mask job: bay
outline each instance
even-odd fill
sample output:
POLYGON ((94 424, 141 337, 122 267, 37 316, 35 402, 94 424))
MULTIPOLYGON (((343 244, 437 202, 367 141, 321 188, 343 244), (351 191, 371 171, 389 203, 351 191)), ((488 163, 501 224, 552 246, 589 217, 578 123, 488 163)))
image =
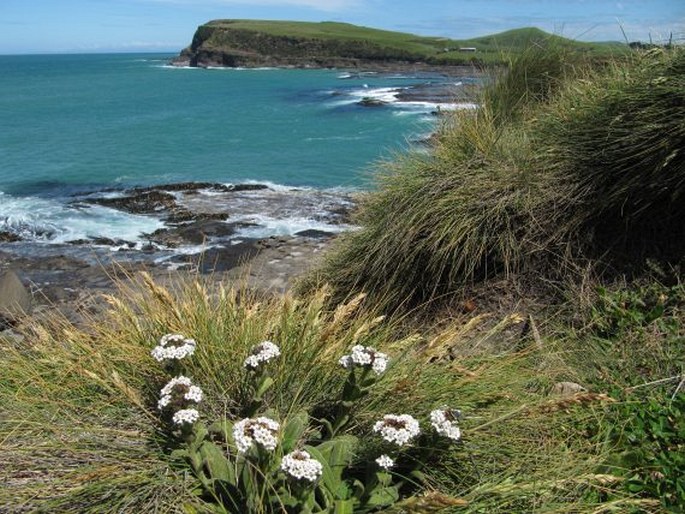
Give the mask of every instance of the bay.
MULTIPOLYGON (((398 100, 396 93, 427 85, 462 83, 437 74, 367 73, 314 69, 210 69, 178 68, 167 65, 172 55, 150 54, 0 56, 0 230, 16 233, 26 240, 61 243, 83 237, 115 237, 128 239, 161 226, 159 220, 101 208, 84 209, 72 207, 74 195, 132 187, 195 181, 230 183, 261 182, 277 188, 310 188, 317 191, 351 191, 373 187, 369 176, 375 162, 411 147, 410 140, 428 135, 436 126, 435 103, 419 99, 398 100), (374 99, 378 105, 364 106, 358 103, 364 98, 374 99)), ((291 213, 302 224, 303 213, 291 213)))

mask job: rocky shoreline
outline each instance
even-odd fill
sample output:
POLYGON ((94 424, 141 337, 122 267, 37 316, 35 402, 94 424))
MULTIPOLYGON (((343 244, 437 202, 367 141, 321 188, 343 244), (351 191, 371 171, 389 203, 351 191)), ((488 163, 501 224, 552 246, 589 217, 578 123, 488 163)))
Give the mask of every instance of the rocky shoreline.
MULTIPOLYGON (((318 237, 301 236, 275 237, 260 240, 237 249, 233 248, 209 251, 187 258, 180 269, 172 269, 149 262, 121 261, 114 259, 110 262, 97 264, 72 256, 62 254, 46 257, 34 257, 18 256, 10 252, 0 251, 0 278, 11 272, 18 277, 31 298, 30 313, 38 314, 57 309, 70 320, 77 323, 104 306, 98 297, 102 293, 113 293, 116 289, 116 281, 145 270, 158 280, 166 281, 186 275, 200 274, 214 281, 244 282, 252 288, 269 293, 281 293, 287 291, 296 279, 311 269, 333 240, 334 236, 322 235, 318 237)), ((7 329, 11 329, 13 316, 6 316, 0 304, 0 334, 7 329)))
MULTIPOLYGON (((184 183, 132 189, 117 192, 103 191, 75 199, 74 206, 99 205, 131 213, 155 216, 163 220, 165 227, 145 236, 147 242, 142 245, 133 241, 111 240, 94 238, 53 245, 22 241, 18 238, 7 238, 0 245, 0 277, 12 273, 19 279, 32 299, 32 310, 36 313, 57 309, 75 323, 103 306, 98 294, 114 292, 116 279, 144 270, 161 280, 168 280, 186 273, 203 275, 212 280, 246 281, 250 286, 264 291, 281 293, 289 288, 295 278, 310 269, 336 236, 335 231, 305 230, 289 235, 262 237, 236 237, 236 231, 256 225, 243 221, 230 221, 243 201, 282 202, 277 208, 286 208, 289 201, 301 204, 305 200, 317 205, 319 215, 331 227, 346 227, 354 200, 338 194, 338 205, 328 193, 307 191, 307 196, 297 196, 298 190, 278 192, 262 184, 229 185, 204 183, 184 183), (330 202, 330 210, 320 208, 326 201, 330 202), (288 200, 288 194, 295 196, 288 200)), ((3 321, 0 332, 12 324, 3 321)), ((0 301, 0 320, 3 307, 0 301)))

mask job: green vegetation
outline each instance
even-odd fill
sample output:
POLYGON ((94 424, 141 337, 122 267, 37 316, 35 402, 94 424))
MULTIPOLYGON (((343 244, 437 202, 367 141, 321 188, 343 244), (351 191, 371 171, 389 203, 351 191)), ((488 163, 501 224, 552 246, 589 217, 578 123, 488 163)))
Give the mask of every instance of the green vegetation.
MULTIPOLYGON (((334 411, 336 395, 348 375, 335 361, 356 343, 374 346, 391 356, 388 369, 357 403, 345 433, 364 442, 355 452, 353 466, 364 468, 379 452, 381 440, 370 428, 385 413, 409 413, 419 416, 448 404, 462 409, 462 442, 436 450, 428 467, 404 485, 394 511, 429 512, 445 507, 467 512, 529 512, 543 506, 549 512, 579 512, 645 508, 657 511, 658 502, 625 489, 623 476, 607 467, 612 455, 609 439, 588 438, 589 433, 598 433, 611 413, 612 399, 600 393, 582 392, 570 397, 549 396, 553 383, 576 376, 564 362, 555 343, 540 348, 520 333, 522 318, 513 312, 488 329, 485 316, 476 316, 467 323, 460 320, 417 334, 398 337, 401 326, 372 314, 361 295, 331 311, 326 308, 327 294, 324 289, 307 298, 258 298, 245 291, 190 280, 167 290, 143 275, 133 283, 123 283, 120 293, 108 298, 111 310, 80 329, 57 317, 26 325, 26 342, 2 341, 0 393, 4 416, 0 417, 0 438, 4 462, 0 506, 4 510, 50 510, 62 512, 223 512, 213 495, 206 496, 208 478, 222 477, 221 467, 206 449, 201 455, 213 463, 200 474, 188 463, 176 437, 156 408, 160 389, 169 378, 149 354, 159 336, 169 330, 195 337, 198 349, 183 369, 205 392, 199 408, 203 420, 240 419, 254 394, 242 364, 254 344, 267 338, 280 342, 281 354, 270 374, 275 383, 262 396, 263 405, 287 427, 303 408, 320 418, 334 411), (509 350, 493 353, 480 351, 491 340, 515 341, 509 350)), ((236 494, 238 512, 282 512, 270 504, 236 494)), ((394 480, 400 480, 422 447, 417 447, 395 471, 394 480)), ((230 434, 228 446, 217 445, 224 457, 231 451, 230 434)), ((231 434, 224 426, 215 433, 231 434)), ((223 505, 231 513, 231 499, 223 505)))
POLYGON ((56 315, 24 321, 21 338, 0 338, 0 451, 3 457, 0 511, 111 512, 383 512, 548 513, 682 512, 685 505, 682 477, 685 473, 685 288, 682 278, 685 162, 682 150, 685 113, 684 50, 654 50, 598 66, 558 44, 538 45, 514 57, 511 68, 484 92, 482 108, 446 118, 430 155, 404 155, 381 169, 378 190, 366 196, 357 218, 362 228, 345 236, 299 295, 268 296, 192 276, 164 288, 145 273, 121 282, 118 294, 107 297, 109 309, 77 327, 56 315), (199 423, 178 428, 156 406, 168 375, 150 353, 161 335, 182 332, 198 342, 194 356, 183 363, 183 372, 204 390, 199 423), (372 467, 385 444, 372 427, 385 414, 411 414, 429 434, 426 413, 445 407, 460 408, 461 440, 440 446, 412 444, 397 455, 397 467, 384 474, 372 467), (284 426, 274 458, 257 452, 240 461, 233 428, 240 419, 266 413, 284 426), (293 485, 279 469, 279 459, 293 448, 305 449, 328 469, 309 489, 293 485), (355 345, 369 346, 390 356, 386 373, 360 383, 337 361, 355 345), (249 374, 242 365, 255 343, 275 341, 282 352, 264 374, 249 374), (420 467, 431 450, 430 466, 420 467))
POLYGON ((508 74, 484 91, 483 106, 476 114, 458 113, 440 130, 436 147, 430 156, 409 155, 385 165, 378 179, 378 191, 366 197, 356 219, 362 228, 344 237, 322 271, 323 280, 333 285, 342 296, 365 290, 390 310, 402 304, 416 305, 449 294, 482 279, 531 272, 538 280, 575 280, 575 274, 590 265, 596 274, 611 270, 637 273, 647 257, 677 262, 684 252, 685 166, 683 120, 685 113, 685 52, 657 50, 618 64, 593 68, 555 46, 537 47, 516 57, 508 74))
POLYGON ((344 23, 328 22, 317 23, 257 20, 215 20, 199 27, 190 46, 181 56, 197 64, 252 65, 272 64, 292 65, 337 66, 361 64, 403 62, 435 65, 484 64, 502 64, 504 53, 518 53, 540 42, 553 38, 557 44, 575 53, 607 58, 615 54, 626 54, 627 45, 612 43, 585 43, 547 34, 536 28, 517 29, 485 37, 465 40, 421 36, 405 33, 374 29, 344 23))

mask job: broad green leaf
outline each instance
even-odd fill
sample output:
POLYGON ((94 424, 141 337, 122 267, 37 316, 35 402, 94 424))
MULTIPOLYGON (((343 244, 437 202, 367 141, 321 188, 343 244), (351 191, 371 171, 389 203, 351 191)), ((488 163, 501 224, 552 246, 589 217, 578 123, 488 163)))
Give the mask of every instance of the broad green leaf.
POLYGON ((340 476, 345 467, 349 466, 355 455, 355 451, 358 444, 358 440, 355 436, 349 435, 340 435, 331 440, 326 441, 317 446, 317 447, 329 464, 332 469, 340 476))
POLYGON ((309 417, 306 411, 301 411, 288 419, 284 429, 281 444, 284 453, 289 453, 295 448, 298 442, 303 436, 304 432, 307 427, 309 421, 309 417))
POLYGON ((327 460, 318 448, 305 445, 304 449, 310 454, 310 456, 318 461, 322 464, 322 481, 325 489, 332 495, 339 489, 340 483, 340 476, 333 472, 327 460))
POLYGON ((188 451, 184 449, 176 449, 171 452, 170 457, 173 460, 179 460, 186 459, 188 456, 188 451))
POLYGON ((229 441, 231 437, 233 428, 233 423, 228 420, 225 419, 214 422, 208 428, 208 432, 212 435, 219 436, 225 441, 229 441))
POLYGON ((221 449, 211 442, 206 441, 199 450, 202 457, 205 470, 209 473, 209 477, 215 480, 219 480, 227 482, 232 485, 236 486, 236 476, 233 468, 221 449))
POLYGON ((262 397, 274 383, 274 380, 268 375, 263 377, 259 384, 255 393, 255 400, 260 400, 262 397))
POLYGON ((396 487, 383 487, 374 489, 365 504, 366 507, 373 508, 389 506, 395 503, 399 500, 399 494, 396 487))

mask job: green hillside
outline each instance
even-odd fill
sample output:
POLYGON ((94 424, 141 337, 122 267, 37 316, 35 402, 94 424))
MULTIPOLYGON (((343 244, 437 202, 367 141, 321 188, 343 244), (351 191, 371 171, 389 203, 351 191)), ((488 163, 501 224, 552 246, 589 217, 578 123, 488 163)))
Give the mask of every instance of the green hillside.
POLYGON ((584 43, 549 34, 536 28, 523 28, 478 38, 459 40, 437 37, 427 37, 406 33, 382 30, 336 22, 313 23, 309 22, 254 20, 215 20, 198 27, 191 45, 182 52, 177 62, 198 66, 209 65, 238 66, 290 65, 295 66, 354 66, 384 63, 421 63, 434 66, 469 64, 496 64, 537 42, 552 38, 558 44, 571 50, 599 57, 625 52, 627 46, 615 43, 584 43))

